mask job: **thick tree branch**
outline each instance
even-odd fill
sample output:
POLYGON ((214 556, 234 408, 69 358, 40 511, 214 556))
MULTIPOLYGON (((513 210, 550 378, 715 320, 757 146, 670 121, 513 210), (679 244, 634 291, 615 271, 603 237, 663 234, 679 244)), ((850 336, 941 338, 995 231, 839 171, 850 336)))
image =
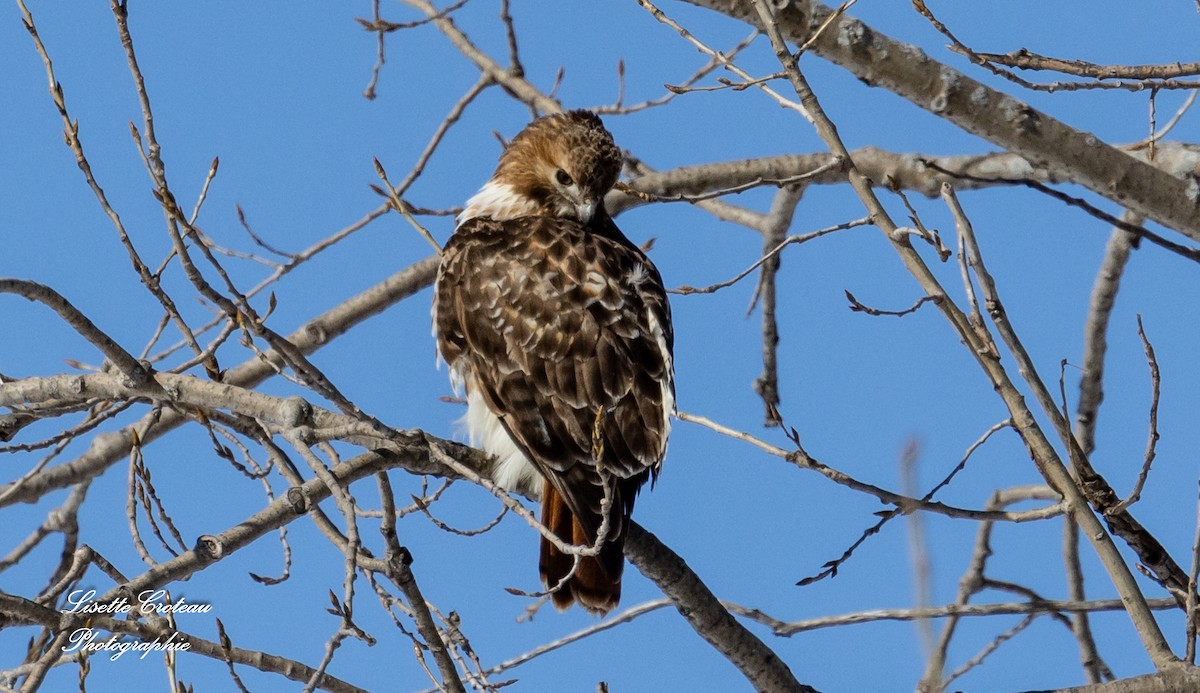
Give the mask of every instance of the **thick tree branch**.
POLYGON ((625 549, 627 557, 645 576, 654 582, 674 603, 680 613, 698 633, 741 671, 758 691, 815 693, 814 689, 799 682, 778 655, 736 621, 685 562, 652 534, 635 523, 631 523, 625 549))
POLYGON ((1200 668, 1187 667, 1157 672, 1156 674, 1139 676, 1103 683, 1060 689, 1051 693, 1177 693, 1200 690, 1200 668))
MULTIPOLYGON (((920 48, 892 39, 852 16, 842 15, 810 45, 810 51, 846 69, 870 85, 883 87, 969 132, 1021 156, 1034 164, 1192 238, 1200 241, 1200 184, 1194 176, 1177 177, 1144 163, 1086 133, 1073 128, 1004 93, 991 88, 926 55, 920 48)), ((809 0, 794 0, 775 12, 775 21, 784 39, 803 45, 832 12, 825 4, 809 0)), ((755 9, 755 0, 685 0, 691 4, 711 9, 760 28, 766 27, 755 9)))

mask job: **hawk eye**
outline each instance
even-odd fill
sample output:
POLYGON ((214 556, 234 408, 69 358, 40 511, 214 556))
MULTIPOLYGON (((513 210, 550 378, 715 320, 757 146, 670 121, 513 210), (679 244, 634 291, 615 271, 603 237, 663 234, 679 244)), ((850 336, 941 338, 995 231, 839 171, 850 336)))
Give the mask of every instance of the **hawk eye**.
POLYGON ((570 175, 563 170, 559 168, 556 172, 555 176, 558 183, 564 186, 569 186, 573 184, 573 181, 570 175))

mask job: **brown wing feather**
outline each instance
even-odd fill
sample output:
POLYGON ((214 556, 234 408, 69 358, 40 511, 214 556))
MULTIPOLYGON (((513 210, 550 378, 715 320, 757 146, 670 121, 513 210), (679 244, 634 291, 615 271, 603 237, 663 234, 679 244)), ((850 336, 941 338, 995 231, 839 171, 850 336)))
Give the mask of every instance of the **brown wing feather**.
MULTIPOLYGON (((543 499, 543 522, 566 541, 593 543, 601 523, 606 475, 613 503, 608 541, 597 560, 583 561, 576 575, 576 595, 585 606, 606 612, 618 597, 625 527, 641 484, 657 471, 666 449, 667 418, 673 398, 669 307, 657 269, 603 214, 599 225, 587 228, 572 220, 549 217, 523 217, 509 220, 471 219, 461 224, 445 248, 436 297, 439 349, 452 366, 462 359, 484 399, 518 445, 566 505, 579 528, 568 532, 555 498, 543 499), (605 595, 597 575, 607 575, 611 594, 605 595), (600 592, 594 599, 582 594, 590 589, 600 592), (599 469, 592 457, 599 451, 599 469)), ((543 574, 549 583, 563 575, 561 555, 548 558, 543 546, 543 574)))
POLYGON ((665 448, 663 384, 671 388, 669 313, 659 277, 648 259, 633 247, 587 231, 575 221, 546 217, 524 217, 512 220, 471 219, 460 226, 446 247, 437 298, 440 348, 448 363, 466 357, 493 410, 505 417, 516 440, 535 463, 560 473, 591 460, 593 430, 598 408, 605 411, 601 423, 605 452, 599 462, 618 477, 627 478, 658 466, 665 448), (646 321, 648 312, 654 312, 668 351, 665 355, 646 321))

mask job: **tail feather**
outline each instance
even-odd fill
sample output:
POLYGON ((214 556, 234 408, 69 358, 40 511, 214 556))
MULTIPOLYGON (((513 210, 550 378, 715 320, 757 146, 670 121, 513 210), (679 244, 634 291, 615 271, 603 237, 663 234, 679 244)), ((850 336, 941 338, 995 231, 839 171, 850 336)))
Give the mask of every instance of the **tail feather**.
MULTIPOLYGON (((574 575, 552 594, 552 602, 558 610, 565 610, 576 602, 589 611, 603 615, 615 607, 620 599, 623 564, 624 524, 617 516, 616 529, 607 539, 598 556, 582 557, 574 575)), ((547 480, 543 486, 542 503, 542 523, 564 542, 580 545, 591 545, 595 540, 570 510, 565 500, 547 480)), ((560 551, 546 538, 541 537, 539 567, 543 583, 549 588, 556 587, 568 574, 574 565, 574 557, 560 551)), ((620 503, 613 503, 614 507, 621 508, 620 503)))
MULTIPOLYGON (((542 508, 542 523, 563 541, 571 542, 573 535, 573 517, 563 498, 553 489, 549 482, 544 482, 541 502, 542 508)), ((541 536, 539 568, 543 583, 549 588, 557 586, 570 571, 573 565, 573 557, 557 550, 551 542, 541 536)), ((571 583, 567 582, 551 595, 555 607, 560 610, 568 608, 574 601, 571 583)))

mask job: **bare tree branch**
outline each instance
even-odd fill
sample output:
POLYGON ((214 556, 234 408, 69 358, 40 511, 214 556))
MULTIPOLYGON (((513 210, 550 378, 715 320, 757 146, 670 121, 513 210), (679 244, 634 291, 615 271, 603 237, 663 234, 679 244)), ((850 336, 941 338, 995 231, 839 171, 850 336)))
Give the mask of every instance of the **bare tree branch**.
POLYGON ((654 535, 634 523, 630 526, 625 551, 630 561, 674 602, 676 608, 695 630, 743 673, 758 692, 814 692, 813 688, 800 683, 779 656, 737 622, 681 558, 658 540, 654 535))
MULTIPOLYGON (((1101 527, 1051 445, 1035 422, 1024 401, 997 362, 981 357, 979 349, 973 349, 978 362, 993 381, 1011 412, 1015 426, 1025 440, 1039 469, 1050 484, 1067 499, 1071 516, 1084 528, 1120 593, 1127 599, 1131 617, 1148 652, 1159 670, 1178 663, 1148 608, 1143 595, 1108 534, 1101 527)), ((974 344, 979 338, 969 327, 965 316, 952 302, 904 236, 897 235, 897 228, 880 204, 867 180, 855 169, 843 142, 798 68, 796 58, 787 50, 779 20, 762 0, 755 0, 754 7, 776 53, 801 101, 814 119, 817 131, 835 155, 840 155, 848 162, 850 183, 879 228, 889 238, 909 269, 930 295, 943 297, 937 304, 967 344, 974 344)), ((1005 341, 1020 361, 1022 374, 1034 389, 1046 414, 1053 417, 1058 413, 1018 341, 1008 325, 992 281, 980 263, 979 252, 971 236, 967 234, 967 245, 973 256, 975 273, 984 289, 993 321, 1005 336, 1005 341)), ((956 222, 960 233, 970 234, 970 227, 963 214, 957 213, 956 222)), ((1056 422, 1056 427, 1069 446, 1074 442, 1065 423, 1056 422)), ((942 192, 953 202, 952 190, 945 185, 942 192)))
POLYGON ((41 302, 54 310, 78 333, 98 348, 129 380, 135 387, 145 382, 148 374, 147 369, 99 328, 60 294, 49 287, 34 282, 15 279, 0 278, 0 293, 12 293, 26 298, 31 301, 41 302))
MULTIPOLYGON (((1200 186, 1195 179, 1181 179, 1138 161, 1087 133, 1081 132, 940 62, 928 59, 920 49, 891 38, 850 15, 841 16, 809 46, 810 51, 846 69, 869 84, 890 90, 931 113, 1092 191, 1194 239, 1200 241, 1200 186)), ((812 0, 799 0, 782 7, 773 19, 784 37, 800 45, 832 12, 830 8, 812 0)), ((685 0, 689 3, 717 11, 765 30, 754 0, 685 0)))

